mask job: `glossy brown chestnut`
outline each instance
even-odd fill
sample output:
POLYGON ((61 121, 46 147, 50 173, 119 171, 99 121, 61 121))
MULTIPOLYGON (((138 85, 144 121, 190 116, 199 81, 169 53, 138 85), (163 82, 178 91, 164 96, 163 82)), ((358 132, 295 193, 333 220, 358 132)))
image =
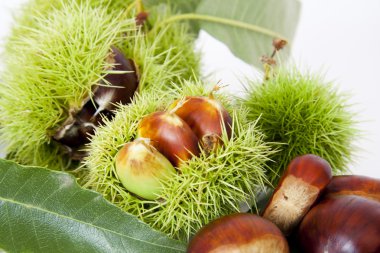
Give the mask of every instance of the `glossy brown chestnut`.
POLYGON ((88 154, 82 149, 83 145, 89 143, 91 134, 93 134, 98 123, 91 120, 92 116, 96 111, 93 105, 86 103, 79 112, 70 111, 69 116, 59 129, 57 130, 52 138, 60 144, 64 151, 69 155, 72 160, 80 160, 88 154))
POLYGON ((337 195, 355 195, 364 197, 380 201, 380 179, 373 178, 369 177, 354 175, 348 175, 344 176, 334 176, 330 182, 327 186, 325 190, 324 196, 337 195))
POLYGON ((220 218, 207 225, 198 232, 191 241, 188 247, 187 253, 231 253, 229 252, 240 253, 252 252, 257 253, 286 253, 290 251, 286 240, 279 229, 271 222, 253 214, 240 213, 238 214, 234 214, 220 218))
MULTIPOLYGON (((231 136, 231 131, 232 119, 228 112, 219 102, 212 97, 193 96, 191 97, 186 97, 183 103, 174 112, 187 123, 201 142, 202 147, 208 152, 210 152, 215 149, 218 145, 222 144, 221 139, 224 127, 229 139, 231 136)), ((173 108, 177 106, 180 100, 176 100, 172 106, 173 108)))
POLYGON ((164 155, 174 166, 179 167, 182 161, 186 161, 199 154, 198 139, 187 124, 175 114, 170 112, 155 112, 143 118, 140 123, 138 129, 138 136, 144 138, 150 139, 152 145, 164 155))
POLYGON ((79 108, 70 108, 66 121, 55 131, 52 138, 62 145, 72 160, 80 160, 87 155, 82 149, 84 144, 89 143, 91 134, 93 134, 96 127, 103 123, 103 117, 110 119, 114 116, 113 111, 117 103, 128 104, 131 100, 138 87, 139 81, 137 70, 133 61, 127 58, 116 48, 112 47, 109 55, 106 60, 108 63, 113 64, 113 71, 119 71, 124 73, 111 73, 106 75, 101 85, 94 85, 92 98, 88 97, 83 100, 83 105, 79 108), (104 87, 105 82, 109 85, 104 87))
POLYGON ((287 169, 281 178, 280 181, 263 213, 263 217, 268 219, 278 226, 285 235, 290 234, 293 229, 301 220, 315 202, 323 190, 330 181, 332 177, 331 167, 327 161, 315 155, 307 154, 308 155, 299 156, 292 160, 287 169))
POLYGON ((322 253, 326 252, 333 253, 380 253, 380 203, 376 201, 352 195, 342 195, 340 196, 332 196, 322 201, 317 205, 312 208, 304 218, 300 225, 297 238, 304 252, 313 253, 322 253))
POLYGON ((93 99, 96 103, 96 107, 97 109, 96 114, 101 112, 105 110, 111 111, 115 109, 117 103, 124 104, 130 103, 139 85, 139 81, 138 72, 134 63, 131 59, 127 59, 123 54, 123 53, 116 48, 112 46, 111 52, 107 60, 109 63, 114 64, 112 70, 113 71, 125 72, 123 73, 113 73, 107 74, 104 78, 105 82, 109 84, 110 86, 99 85, 94 88, 93 93, 93 99))

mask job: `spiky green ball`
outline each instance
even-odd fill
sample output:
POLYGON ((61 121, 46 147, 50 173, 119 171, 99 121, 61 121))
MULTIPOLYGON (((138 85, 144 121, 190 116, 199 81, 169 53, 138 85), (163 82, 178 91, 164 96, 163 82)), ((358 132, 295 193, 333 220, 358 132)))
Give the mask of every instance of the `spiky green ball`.
POLYGON ((347 101, 347 95, 339 93, 333 83, 327 83, 319 76, 308 74, 304 75, 296 70, 286 70, 282 69, 271 79, 263 83, 254 81, 248 89, 248 94, 243 102, 249 109, 249 120, 259 120, 259 124, 268 141, 272 142, 283 143, 280 147, 281 151, 274 154, 272 158, 275 162, 271 164, 272 170, 269 174, 270 180, 275 184, 291 160, 297 156, 309 153, 321 156, 330 163, 334 173, 338 174, 347 171, 347 166, 352 157, 353 147, 353 140, 357 132, 355 126, 354 115, 347 101))
MULTIPOLYGON (((37 6, 30 5, 24 12, 25 18, 29 12, 34 14, 28 17, 30 24, 20 22, 15 28, 7 44, 4 60, 6 67, 1 75, 0 92, 0 141, 5 144, 8 157, 22 164, 44 166, 54 169, 61 169, 71 167, 70 161, 58 144, 52 141, 51 137, 59 126, 65 121, 71 108, 80 108, 84 98, 90 95, 93 85, 98 83, 107 73, 111 66, 105 60, 110 52, 111 46, 116 46, 129 58, 133 59, 138 66, 140 77, 139 92, 147 89, 162 90, 168 89, 174 81, 184 78, 189 78, 198 72, 198 57, 193 50, 193 37, 187 33, 188 26, 184 24, 174 24, 157 30, 153 33, 143 32, 137 29, 134 18, 128 18, 124 10, 111 11, 102 7, 93 7, 90 1, 82 1, 82 4, 59 2, 63 5, 40 13, 37 6)), ((161 5, 156 15, 150 22, 158 22, 170 15, 170 10, 161 5)))
POLYGON ((86 186, 100 192, 109 200, 119 206, 124 210, 135 215, 154 228, 163 232, 176 239, 186 240, 204 225, 216 218, 239 210, 239 203, 246 201, 258 191, 262 190, 267 181, 265 174, 267 158, 272 152, 268 144, 263 141, 263 135, 256 129, 256 122, 248 122, 246 118, 246 111, 244 107, 234 107, 223 97, 218 97, 230 112, 233 119, 233 134, 229 141, 226 132, 223 137, 225 145, 216 152, 209 155, 203 152, 199 157, 195 157, 181 166, 181 173, 176 174, 172 179, 164 183, 164 188, 160 200, 154 201, 149 201, 138 199, 126 191, 116 176, 115 161, 115 156, 124 143, 131 141, 136 137, 137 126, 143 117, 153 112, 167 108, 174 100, 183 96, 200 95, 206 95, 207 91, 202 84, 194 85, 188 84, 182 85, 174 93, 162 95, 152 92, 142 94, 130 106, 122 106, 112 122, 107 122, 104 127, 99 128, 88 148, 90 155, 85 161, 85 165, 89 172, 89 178, 86 186))
MULTIPOLYGON (((170 74, 172 82, 177 82, 183 79, 189 79, 199 75, 199 55, 194 52, 194 46, 195 34, 192 33, 189 25, 185 22, 177 22, 166 25, 157 29, 152 29, 157 25, 165 20, 175 14, 175 4, 171 4, 170 1, 165 4, 159 1, 155 2, 149 2, 145 5, 146 11, 149 15, 145 25, 151 29, 145 29, 146 33, 146 37, 145 44, 141 47, 147 47, 154 48, 154 54, 157 58, 156 59, 157 64, 161 64, 168 63, 166 67, 170 66, 170 69, 164 74, 170 74)), ((21 15, 16 18, 19 25, 13 29, 13 33, 25 35, 31 28, 38 27, 38 17, 48 15, 53 11, 65 9, 69 5, 81 5, 88 6, 92 8, 101 8, 116 18, 116 15, 122 13, 121 19, 133 19, 137 16, 136 0, 76 0, 72 1, 62 0, 52 0, 48 1, 42 0, 30 0, 24 7, 21 15)), ((8 50, 12 50, 12 43, 7 43, 8 50)), ((124 43, 129 44, 129 40, 124 43)), ((14 39, 18 40, 17 35, 14 39)))

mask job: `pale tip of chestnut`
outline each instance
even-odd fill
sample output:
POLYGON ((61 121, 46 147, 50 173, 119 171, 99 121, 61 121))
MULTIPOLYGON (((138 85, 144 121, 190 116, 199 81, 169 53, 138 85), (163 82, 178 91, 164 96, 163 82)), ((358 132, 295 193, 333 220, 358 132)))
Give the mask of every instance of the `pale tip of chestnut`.
POLYGON ((125 144, 117 154, 115 165, 117 175, 123 186, 129 191, 145 199, 152 200, 156 199, 162 193, 162 182, 165 180, 169 180, 176 172, 169 160, 148 143, 147 139, 139 139, 132 142, 125 144))
POLYGON ((327 161, 315 155, 307 154, 308 155, 299 156, 292 160, 287 169, 281 178, 279 183, 267 205, 263 212, 263 217, 271 221, 278 226, 285 235, 289 235, 297 224, 301 221, 304 216, 315 202, 330 181, 332 176, 331 168, 327 161))

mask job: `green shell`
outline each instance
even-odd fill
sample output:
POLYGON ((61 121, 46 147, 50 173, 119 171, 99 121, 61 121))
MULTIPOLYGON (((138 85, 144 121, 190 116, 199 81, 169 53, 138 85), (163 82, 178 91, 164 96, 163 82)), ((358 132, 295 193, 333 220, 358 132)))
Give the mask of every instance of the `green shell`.
POLYGON ((229 141, 226 132, 223 137, 225 145, 214 153, 208 155, 203 152, 199 157, 195 157, 181 166, 181 173, 176 174, 171 180, 163 182, 164 189, 160 200, 156 201, 141 200, 128 193, 117 178, 114 161, 115 156, 124 143, 129 142, 135 138, 138 125, 142 117, 156 111, 165 110, 174 100, 184 96, 201 95, 208 95, 207 89, 201 84, 194 84, 187 82, 180 85, 173 93, 159 94, 152 92, 145 93, 138 97, 131 105, 120 107, 114 120, 99 128, 88 148, 90 154, 84 163, 89 172, 86 186, 103 194, 106 198, 126 211, 135 215, 154 228, 163 232, 176 239, 186 240, 204 225, 216 218, 239 210, 239 204, 253 198, 255 203, 255 194, 265 186, 268 182, 265 175, 268 156, 273 153, 269 145, 263 141, 264 136, 257 130, 256 122, 248 122, 246 118, 247 110, 243 107, 235 107, 224 97, 216 96, 229 111, 233 119, 233 134, 229 141))
POLYGON ((281 143, 280 147, 281 151, 276 153, 272 158, 275 162, 271 164, 272 169, 268 175, 272 183, 276 183, 291 160, 297 156, 310 153, 321 156, 329 162, 335 174, 339 174, 348 171, 347 166, 352 159, 352 154, 354 150, 353 141, 357 135, 356 124, 351 106, 347 102, 349 96, 339 93, 333 83, 327 83, 319 76, 308 74, 304 75, 294 69, 290 70, 282 69, 271 79, 263 83, 254 81, 248 89, 248 94, 243 103, 249 110, 249 119, 254 121, 259 118, 259 126, 265 135, 267 141, 281 143))
MULTIPOLYGON (((112 9, 94 5, 94 3, 107 1, 83 1, 79 4, 68 1, 54 1, 49 5, 50 1, 36 1, 27 6, 20 17, 7 43, 4 57, 5 69, 0 76, 0 139, 5 144, 8 157, 22 164, 44 166, 58 170, 75 166, 63 153, 59 145, 51 141, 52 134, 68 116, 69 108, 80 107, 83 98, 91 94, 91 87, 103 78, 110 66, 105 60, 112 45, 117 47, 129 58, 133 59, 138 66, 140 77, 139 92, 147 89, 160 90, 169 89, 172 83, 184 78, 191 78, 198 75, 199 59, 193 48, 193 35, 188 32, 189 26, 185 23, 177 23, 152 31, 136 29, 134 9, 128 13, 119 0, 112 9), (35 3, 45 2, 40 6, 35 3)), ((151 8, 148 27, 156 24, 171 15, 170 10, 167 6, 162 5, 151 8)))

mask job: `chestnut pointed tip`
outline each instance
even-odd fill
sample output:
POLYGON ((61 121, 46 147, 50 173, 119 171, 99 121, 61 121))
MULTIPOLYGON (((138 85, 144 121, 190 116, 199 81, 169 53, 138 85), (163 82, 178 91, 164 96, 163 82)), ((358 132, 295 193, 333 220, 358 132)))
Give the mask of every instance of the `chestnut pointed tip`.
POLYGON ((204 151, 205 149, 206 154, 209 154, 215 151, 220 146, 221 146, 222 141, 220 137, 216 134, 206 134, 208 135, 204 135, 201 140, 204 151))
POLYGON ((138 26, 143 26, 147 20, 149 16, 149 13, 144 11, 142 11, 138 13, 135 18, 136 24, 138 26))

